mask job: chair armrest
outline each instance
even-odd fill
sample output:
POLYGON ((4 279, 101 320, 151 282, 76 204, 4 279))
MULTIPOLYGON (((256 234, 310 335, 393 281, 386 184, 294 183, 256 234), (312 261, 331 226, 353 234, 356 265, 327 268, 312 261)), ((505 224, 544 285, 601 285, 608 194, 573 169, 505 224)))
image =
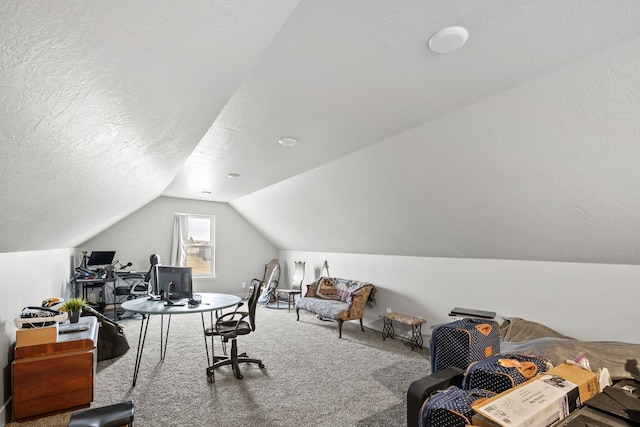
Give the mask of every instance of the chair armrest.
POLYGON ((239 326, 244 319, 249 317, 250 314, 248 312, 238 311, 234 311, 222 315, 216 319, 215 326, 215 330, 217 334, 224 336, 230 336, 235 335, 239 326))
POLYGON ((357 319, 361 319, 363 317, 365 305, 372 290, 374 286, 370 285, 367 285, 353 294, 350 306, 349 305, 348 316, 349 320, 357 319))
POLYGON ((307 290, 305 295, 303 296, 308 297, 315 297, 316 293, 317 282, 315 281, 311 283, 306 285, 307 286, 307 290))

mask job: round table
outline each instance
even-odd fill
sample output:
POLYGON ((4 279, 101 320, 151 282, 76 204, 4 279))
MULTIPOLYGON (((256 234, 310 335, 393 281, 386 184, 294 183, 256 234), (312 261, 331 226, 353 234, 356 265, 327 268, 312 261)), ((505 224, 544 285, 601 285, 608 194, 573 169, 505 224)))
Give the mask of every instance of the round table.
MULTIPOLYGON (((239 304, 242 299, 236 295, 216 293, 201 293, 201 303, 196 305, 190 305, 186 300, 176 301, 169 303, 165 301, 145 297, 129 300, 121 304, 123 310, 143 315, 141 325, 135 364, 133 382, 135 387, 145 342, 150 317, 153 315, 161 315, 161 360, 164 360, 168 339, 171 316, 176 315, 197 313, 201 314, 203 329, 203 335, 206 328, 203 314, 207 312, 211 313, 211 325, 213 328, 213 312, 219 310, 235 306, 239 304), (166 334, 163 341, 163 326, 164 314, 169 316, 167 324, 166 334)), ((205 343, 209 368, 211 367, 206 338, 205 343)))

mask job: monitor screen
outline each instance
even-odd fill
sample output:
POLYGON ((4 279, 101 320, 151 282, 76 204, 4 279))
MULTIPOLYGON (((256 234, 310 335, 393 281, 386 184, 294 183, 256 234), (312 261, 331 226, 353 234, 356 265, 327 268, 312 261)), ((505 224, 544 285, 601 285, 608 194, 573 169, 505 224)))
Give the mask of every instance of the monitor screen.
POLYGON ((164 300, 172 301, 170 300, 188 299, 192 298, 192 272, 191 267, 183 267, 156 265, 154 267, 153 294, 160 296, 164 300))
POLYGON ((110 265, 113 261, 116 251, 92 251, 92 252, 87 262, 87 266, 91 266, 110 265))

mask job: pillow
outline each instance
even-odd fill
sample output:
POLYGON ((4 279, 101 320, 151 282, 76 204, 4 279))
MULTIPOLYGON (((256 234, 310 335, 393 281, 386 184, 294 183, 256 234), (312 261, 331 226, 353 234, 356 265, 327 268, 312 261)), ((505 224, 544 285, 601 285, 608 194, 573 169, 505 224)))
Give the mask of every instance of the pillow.
POLYGON ((335 279, 322 277, 320 280, 316 288, 316 297, 324 299, 333 300, 340 300, 340 295, 339 297, 337 285, 335 279))

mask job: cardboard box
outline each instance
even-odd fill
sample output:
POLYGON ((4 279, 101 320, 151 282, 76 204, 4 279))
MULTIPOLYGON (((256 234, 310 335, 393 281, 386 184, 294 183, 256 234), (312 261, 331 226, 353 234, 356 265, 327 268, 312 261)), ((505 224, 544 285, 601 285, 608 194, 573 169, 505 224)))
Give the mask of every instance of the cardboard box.
POLYGON ((53 325, 44 327, 19 329, 16 330, 16 347, 22 347, 57 342, 58 332, 58 324, 57 322, 53 325))
POLYGON ((473 425, 481 427, 507 426, 512 427, 545 427, 567 416, 585 401, 599 393, 598 375, 575 365, 562 364, 516 387, 472 406, 476 413, 473 419, 473 425))
POLYGON ((548 371, 547 374, 556 375, 577 385, 579 389, 580 401, 582 405, 587 400, 593 397, 600 392, 599 378, 598 374, 587 370, 579 366, 565 363, 563 363, 548 371))

